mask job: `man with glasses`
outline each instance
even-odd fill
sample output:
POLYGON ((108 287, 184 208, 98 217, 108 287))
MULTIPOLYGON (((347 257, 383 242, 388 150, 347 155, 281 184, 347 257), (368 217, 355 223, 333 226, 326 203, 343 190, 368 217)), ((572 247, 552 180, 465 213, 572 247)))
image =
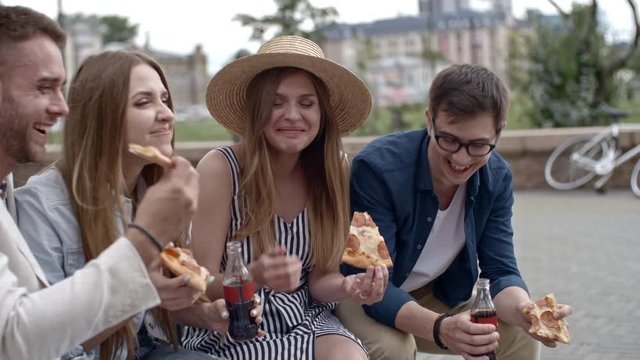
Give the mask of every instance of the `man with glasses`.
MULTIPOLYGON (((520 311, 532 301, 517 267, 513 246, 511 221, 513 200, 511 168, 502 157, 493 151, 506 121, 508 94, 502 82, 490 70, 474 65, 453 65, 438 74, 429 90, 429 105, 426 111, 426 129, 395 133, 378 138, 367 145, 353 160, 351 178, 352 210, 369 212, 385 240, 394 264, 383 301, 370 306, 360 306, 347 302, 340 304, 336 314, 364 342, 372 359, 414 359, 417 348, 424 352, 462 355, 466 359, 487 359, 481 355, 496 350, 499 359, 539 359, 539 344, 527 332, 531 324, 520 311), (500 319, 498 330, 494 325, 471 323, 468 310, 473 299, 472 293, 478 276, 490 279, 492 296, 500 319)), ((571 307, 563 305, 556 316, 563 317, 571 313, 571 307)), ((343 272, 351 273, 359 271, 344 264, 343 272)))

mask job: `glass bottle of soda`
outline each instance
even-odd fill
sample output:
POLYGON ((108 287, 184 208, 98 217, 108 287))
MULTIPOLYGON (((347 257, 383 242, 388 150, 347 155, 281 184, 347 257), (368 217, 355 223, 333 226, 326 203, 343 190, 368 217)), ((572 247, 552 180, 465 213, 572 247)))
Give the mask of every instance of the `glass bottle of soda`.
POLYGON ((223 279, 224 297, 229 313, 229 334, 235 341, 248 340, 254 338, 258 332, 258 327, 254 320, 249 314, 253 306, 254 285, 249 272, 243 261, 241 243, 238 241, 230 241, 226 243, 227 255, 227 260, 223 279))
MULTIPOLYGON (((498 319, 496 310, 491 298, 489 289, 490 283, 489 279, 479 278, 477 284, 477 290, 476 297, 472 306, 470 314, 471 314, 471 321, 475 323, 488 324, 492 324, 498 328, 498 319)), ((483 354, 489 357, 490 360, 497 360, 497 356, 495 351, 490 352, 492 353, 483 354)))

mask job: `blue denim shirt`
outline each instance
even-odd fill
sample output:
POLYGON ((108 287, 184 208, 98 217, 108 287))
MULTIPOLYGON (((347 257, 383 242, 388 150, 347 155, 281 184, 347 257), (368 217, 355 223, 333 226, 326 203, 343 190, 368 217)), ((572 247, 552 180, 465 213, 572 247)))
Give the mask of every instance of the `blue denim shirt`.
MULTIPOLYGON (((415 130, 385 135, 370 142, 353 160, 351 172, 351 210, 369 212, 385 240, 394 264, 390 272, 390 281, 382 301, 371 306, 364 306, 365 312, 375 319, 394 328, 397 314, 403 305, 415 299, 400 287, 412 271, 427 240, 437 213, 439 204, 433 188, 427 155, 428 135, 426 130, 415 130)), ((513 234, 511 223, 513 199, 511 168, 499 154, 493 151, 487 164, 477 171, 467 182, 467 190, 465 202, 465 245, 446 271, 432 282, 436 298, 449 306, 454 307, 470 299, 478 275, 490 279, 492 297, 508 286, 516 286, 527 289, 517 267, 512 240, 513 234)), ((348 274, 361 271, 342 264, 343 273, 348 274)))

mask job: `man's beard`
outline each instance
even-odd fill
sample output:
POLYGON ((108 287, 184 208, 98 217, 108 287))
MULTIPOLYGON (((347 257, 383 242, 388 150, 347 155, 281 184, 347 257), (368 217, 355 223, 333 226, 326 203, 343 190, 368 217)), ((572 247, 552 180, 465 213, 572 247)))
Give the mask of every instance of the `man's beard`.
POLYGON ((39 160, 39 154, 34 153, 30 148, 28 138, 28 132, 31 124, 27 115, 20 111, 18 105, 10 95, 6 93, 2 95, 2 102, 0 106, 0 146, 4 147, 5 153, 11 157, 17 163, 25 163, 39 160))

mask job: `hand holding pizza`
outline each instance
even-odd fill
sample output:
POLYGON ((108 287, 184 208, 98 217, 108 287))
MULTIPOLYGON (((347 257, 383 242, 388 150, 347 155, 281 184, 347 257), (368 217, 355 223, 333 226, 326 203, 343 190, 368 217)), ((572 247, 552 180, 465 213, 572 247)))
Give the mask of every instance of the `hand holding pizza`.
POLYGON ((149 270, 149 276, 157 291, 161 300, 160 306, 167 310, 173 311, 182 309, 190 306, 198 299, 202 292, 190 286, 186 286, 188 283, 188 275, 184 275, 172 278, 166 277, 162 272, 162 262, 159 257, 151 263, 149 270))
POLYGON ((524 318, 529 327, 525 329, 531 337, 541 342, 548 347, 555 347, 558 341, 569 345, 570 337, 568 327, 564 319, 572 313, 572 308, 568 305, 558 304, 553 294, 549 294, 537 301, 529 303, 519 307, 524 318))
POLYGON ((292 292, 299 286, 302 267, 302 263, 297 256, 287 255, 286 247, 280 246, 262 255, 256 260, 250 263, 248 267, 254 281, 258 287, 267 287, 275 291, 286 292, 292 292))
POLYGON ((344 290, 348 294, 352 301, 358 304, 363 304, 370 305, 382 300, 388 283, 389 274, 386 266, 382 265, 377 266, 368 266, 365 273, 354 274, 345 277, 342 284, 344 290))

